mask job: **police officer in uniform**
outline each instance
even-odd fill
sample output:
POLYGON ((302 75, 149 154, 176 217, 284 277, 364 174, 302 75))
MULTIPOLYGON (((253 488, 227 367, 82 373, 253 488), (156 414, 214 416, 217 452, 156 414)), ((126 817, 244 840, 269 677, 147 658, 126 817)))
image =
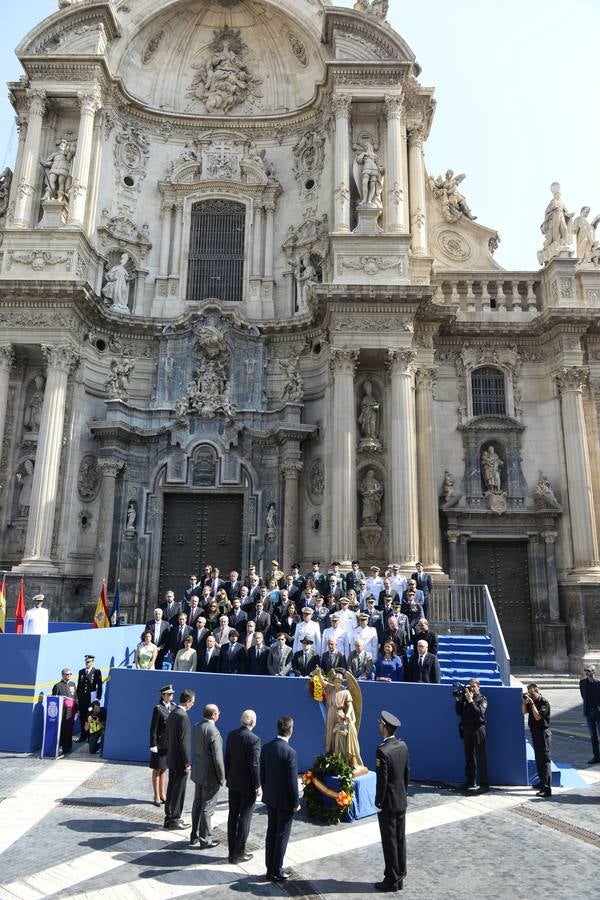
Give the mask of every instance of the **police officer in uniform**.
POLYGON ((384 709, 379 716, 379 729, 384 741, 377 747, 376 760, 376 790, 375 805, 379 811, 378 816, 385 867, 383 881, 375 883, 375 889, 385 892, 393 892, 402 889, 406 870, 405 817, 407 805, 407 788, 409 776, 409 757, 407 745, 395 737, 396 730, 400 725, 398 718, 384 709))
POLYGON ((459 732, 464 744, 465 770, 467 781, 465 786, 467 790, 476 788, 476 771, 479 776, 479 789, 481 793, 489 791, 486 749, 486 724, 485 717, 487 706, 487 700, 480 692, 480 682, 472 677, 461 696, 456 698, 455 705, 456 714, 460 717, 459 732))

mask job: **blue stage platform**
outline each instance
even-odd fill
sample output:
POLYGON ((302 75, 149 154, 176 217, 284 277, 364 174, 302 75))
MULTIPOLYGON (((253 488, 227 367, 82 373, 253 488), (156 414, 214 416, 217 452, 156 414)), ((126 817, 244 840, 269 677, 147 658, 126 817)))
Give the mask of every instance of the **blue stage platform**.
MULTIPOLYGON (((201 720, 203 704, 216 703, 221 709, 219 728, 224 736, 238 726, 241 713, 245 708, 253 708, 259 716, 256 731, 264 742, 274 737, 278 715, 291 714, 296 722, 292 742, 298 753, 300 771, 306 770, 323 750, 323 716, 320 706, 308 696, 307 679, 112 669, 104 754, 107 759, 146 762, 149 757, 149 725, 153 706, 158 701, 160 688, 170 680, 178 694, 184 687, 196 691, 196 704, 189 715, 193 724, 201 720)), ((458 734, 458 718, 455 714, 451 686, 362 682, 363 714, 359 738, 365 766, 373 768, 376 748, 381 739, 378 729, 380 709, 389 709, 403 721, 399 734, 408 743, 411 756, 411 779, 421 781, 459 784, 465 780, 463 746, 458 734)), ((488 763, 491 784, 528 785, 524 716, 521 712, 521 692, 519 688, 485 687, 488 702, 488 763)))

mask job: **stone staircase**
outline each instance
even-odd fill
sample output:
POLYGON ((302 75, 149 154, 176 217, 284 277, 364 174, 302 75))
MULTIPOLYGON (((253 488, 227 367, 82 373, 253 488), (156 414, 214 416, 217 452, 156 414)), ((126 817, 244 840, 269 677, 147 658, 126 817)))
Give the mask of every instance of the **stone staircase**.
POLYGON ((548 670, 537 670, 532 668, 516 667, 511 670, 511 684, 515 684, 518 686, 519 681, 524 687, 529 683, 536 683, 539 687, 542 693, 546 690, 564 689, 579 690, 579 681, 581 676, 576 675, 567 672, 559 673, 548 670))

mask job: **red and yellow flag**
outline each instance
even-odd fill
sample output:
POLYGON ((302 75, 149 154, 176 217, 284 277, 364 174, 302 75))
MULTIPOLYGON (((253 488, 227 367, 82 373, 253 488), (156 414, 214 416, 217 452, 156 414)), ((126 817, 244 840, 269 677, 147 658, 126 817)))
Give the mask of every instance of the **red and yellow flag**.
POLYGON ((0 633, 5 633, 6 629, 6 579, 4 575, 0 587, 0 633))
POLYGON ((25 602, 24 579, 25 578, 21 577, 15 613, 15 634, 22 634, 24 627, 24 620, 26 612, 25 602))
POLYGON ((103 580, 93 620, 93 628, 110 628, 110 623, 107 604, 106 582, 103 580))

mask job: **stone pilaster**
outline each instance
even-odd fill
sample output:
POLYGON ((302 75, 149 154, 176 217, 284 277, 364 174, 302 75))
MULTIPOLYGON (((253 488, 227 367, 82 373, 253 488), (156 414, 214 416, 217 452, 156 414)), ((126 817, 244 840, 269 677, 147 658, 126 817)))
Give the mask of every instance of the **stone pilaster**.
POLYGON ((435 467, 435 451, 433 433, 433 388, 437 372, 436 368, 420 368, 416 375, 416 418, 417 452, 419 537, 420 541, 419 553, 426 570, 434 573, 441 571, 441 558, 438 502, 435 467))
POLYGON ((171 232, 172 209, 173 205, 172 202, 166 201, 161 206, 161 218, 162 222, 161 231, 161 240, 159 270, 159 275, 163 277, 167 277, 169 273, 169 263, 171 232))
POLYGON ((554 531, 546 531, 541 533, 545 546, 545 557, 548 609, 551 622, 559 622, 561 617, 559 604, 555 544, 558 534, 554 531))
POLYGON ((183 222, 183 201, 179 200, 174 205, 174 225, 173 248, 173 254, 171 262, 171 266, 170 277, 179 277, 180 273, 182 236, 183 222))
POLYGON ((562 426, 567 476, 574 571, 578 575, 590 574, 600 577, 600 565, 592 488, 591 473, 586 432, 583 399, 583 390, 588 378, 588 370, 576 367, 564 367, 555 375, 560 396, 561 406, 562 426))
POLYGON ((275 207, 273 203, 267 203, 265 207, 266 222, 265 227, 265 241, 264 264, 264 277, 270 279, 273 277, 274 226, 274 217, 275 207))
POLYGON ((301 461, 287 461, 283 466, 284 488, 283 533, 283 571, 289 572, 292 564, 298 559, 298 523, 299 501, 299 479, 303 467, 301 461))
POLYGON ((392 232, 402 232, 404 228, 404 188, 401 117, 402 113, 402 100, 400 95, 385 95, 385 101, 387 124, 387 167, 385 183, 385 191, 387 203, 387 231, 392 232))
POLYGON ((350 229, 350 195, 349 174, 350 170, 349 151, 349 119, 352 100, 350 95, 337 94, 332 97, 332 106, 335 113, 334 179, 334 231, 349 233, 350 229))
POLYGON ((258 277, 262 277, 262 258, 263 228, 263 207, 256 205, 254 211, 253 235, 252 244, 252 275, 258 277))
POLYGON ((412 250, 414 256, 427 256, 428 251, 427 238, 426 204, 425 187, 425 172, 423 152, 424 132, 422 126, 416 126, 409 129, 408 141, 409 151, 409 188, 410 210, 410 221, 412 237, 412 250))
POLYGON ((356 446, 357 442, 354 377, 359 356, 359 352, 355 350, 332 348, 330 359, 333 376, 333 414, 331 446, 332 498, 332 515, 331 544, 332 558, 339 560, 342 566, 350 567, 352 559, 356 557, 357 533, 356 446))
POLYGON ((23 162, 27 131, 27 117, 24 116, 15 118, 18 135, 18 143, 15 166, 11 188, 10 196, 10 200, 7 212, 7 224, 12 227, 14 222, 16 200, 18 195, 18 187, 20 183, 23 162))
POLYGON ((9 343, 4 343, 0 345, 0 452, 3 444, 7 410, 8 404, 8 393, 10 377, 10 372, 15 359, 13 348, 9 343))
POLYGON ((47 361, 47 377, 42 408, 41 420, 32 488, 31 500, 25 545, 25 556, 16 571, 43 573, 51 573, 56 569, 51 560, 51 551, 61 454, 68 379, 69 373, 78 363, 79 357, 74 348, 68 345, 42 346, 42 350, 47 361))
POLYGON ((124 467, 124 462, 117 457, 99 458, 98 464, 102 474, 96 543, 96 553, 95 557, 92 584, 92 600, 97 599, 103 579, 108 579, 113 526, 116 478, 124 467))
POLYGON ((94 129, 94 121, 96 113, 100 107, 100 97, 97 91, 77 93, 81 111, 76 151, 73 164, 69 209, 67 224, 74 227, 83 227, 85 217, 88 192, 94 129))
POLYGON ((408 349, 389 349, 388 359, 391 381, 391 421, 390 438, 391 512, 390 554, 394 562, 398 562, 405 569, 413 566, 419 556, 418 531, 418 511, 415 412, 414 384, 416 350, 408 349))
POLYGON ((27 93, 29 104, 29 112, 27 132, 20 168, 20 177, 17 189, 13 227, 25 229, 30 228, 32 224, 33 201, 39 165, 41 142, 42 124, 46 109, 46 92, 39 89, 29 89, 27 93))

